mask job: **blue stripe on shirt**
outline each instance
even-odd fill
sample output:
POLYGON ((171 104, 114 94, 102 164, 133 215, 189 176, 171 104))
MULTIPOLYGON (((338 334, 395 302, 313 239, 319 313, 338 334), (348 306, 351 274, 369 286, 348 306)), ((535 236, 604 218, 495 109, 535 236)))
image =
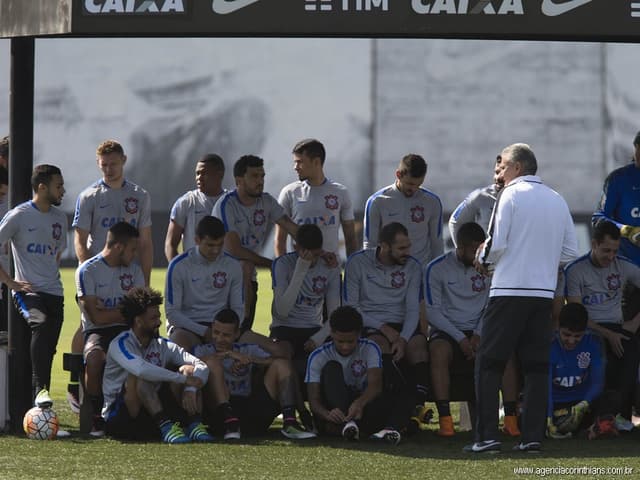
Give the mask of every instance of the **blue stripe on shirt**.
POLYGON ((167 300, 168 303, 172 304, 174 303, 173 296, 172 277, 174 268, 175 268, 176 264, 188 257, 188 251, 176 257, 171 261, 168 268, 166 280, 167 300))
POLYGON ((432 268, 437 264, 445 260, 448 255, 448 253, 440 256, 436 258, 428 264, 425 275, 425 285, 427 301, 429 305, 433 304, 429 279, 430 273, 432 268))

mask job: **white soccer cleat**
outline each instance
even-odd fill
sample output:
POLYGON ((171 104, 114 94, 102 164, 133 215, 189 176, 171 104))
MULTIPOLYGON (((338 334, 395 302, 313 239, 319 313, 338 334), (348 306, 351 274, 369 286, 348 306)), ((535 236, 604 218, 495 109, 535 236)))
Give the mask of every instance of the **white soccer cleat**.
POLYGON ((35 401, 35 406, 39 407, 43 409, 47 408, 51 408, 53 404, 53 401, 49 394, 48 390, 44 389, 41 389, 36 396, 35 401))

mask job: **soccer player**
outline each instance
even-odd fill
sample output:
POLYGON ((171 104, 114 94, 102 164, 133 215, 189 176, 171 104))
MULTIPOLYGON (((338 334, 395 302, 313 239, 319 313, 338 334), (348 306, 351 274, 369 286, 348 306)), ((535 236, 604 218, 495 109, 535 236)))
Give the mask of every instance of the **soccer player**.
POLYGON ((343 304, 355 307, 363 315, 364 327, 363 335, 378 344, 387 361, 401 362, 409 367, 411 377, 416 385, 418 402, 423 404, 426 399, 429 373, 426 337, 418 331, 420 293, 422 272, 420 262, 410 255, 411 243, 407 229, 400 223, 394 222, 384 226, 380 232, 378 248, 369 248, 356 253, 349 258, 345 267, 345 279, 343 291, 343 304))
POLYGON ((540 450, 545 431, 546 408, 545 403, 548 397, 548 368, 550 340, 552 333, 551 308, 560 265, 575 259, 577 244, 573 222, 568 206, 559 194, 543 184, 536 174, 538 162, 529 145, 517 143, 506 147, 501 153, 501 177, 505 186, 496 204, 490 225, 487 239, 478 249, 474 266, 483 274, 493 270, 488 304, 483 314, 480 346, 476 354, 475 373, 477 407, 478 411, 474 443, 465 447, 465 451, 473 453, 501 451, 501 443, 498 439, 498 393, 506 364, 515 351, 520 361, 524 379, 524 406, 521 418, 522 441, 514 447, 516 451, 535 452, 540 450))
POLYGON ((165 306, 171 340, 191 352, 196 344, 212 342, 212 322, 217 313, 226 308, 232 308, 241 318, 243 314, 243 293, 242 270, 239 261, 223 252, 225 237, 224 225, 220 219, 210 216, 204 216, 198 224, 195 237, 196 245, 172 260, 167 271, 165 295, 167 299, 165 306))
POLYGON ((241 433, 258 434, 265 433, 280 412, 283 416, 283 427, 280 432, 287 438, 296 439, 315 438, 315 434, 300 427, 295 417, 296 401, 295 373, 289 360, 278 358, 274 350, 266 351, 256 344, 236 343, 240 333, 240 318, 234 310, 226 309, 217 313, 212 326, 212 343, 195 346, 195 354, 211 365, 214 378, 224 380, 221 386, 218 382, 210 392, 216 406, 217 413, 221 416, 224 424, 224 440, 240 439, 241 433), (265 367, 263 373, 258 372, 257 366, 265 367))
POLYGON ((245 286, 245 309, 242 330, 249 330, 253 325, 258 288, 256 266, 272 268, 272 260, 260 255, 270 227, 275 223, 294 237, 298 228, 286 214, 281 206, 269 193, 263 192, 265 172, 263 159, 253 155, 244 155, 234 165, 234 174, 236 189, 223 195, 214 206, 212 215, 222 220, 226 231, 224 246, 226 251, 243 262, 243 270, 245 286))
POLYGON ((578 303, 570 303, 562 307, 559 318, 559 329, 555 336, 551 346, 549 378, 550 384, 547 423, 547 433, 549 437, 558 439, 568 437, 580 427, 589 409, 594 410, 600 415, 616 411, 614 406, 600 398, 603 391, 605 370, 600 340, 587 330, 588 313, 584 306, 578 303), (563 413, 562 423, 556 422, 563 413))
POLYGON ((449 219, 448 226, 451 238, 455 247, 456 246, 457 230, 464 224, 470 222, 478 223, 487 233, 490 220, 498 193, 504 186, 501 182, 500 176, 501 162, 501 156, 497 155, 495 163, 494 170, 493 184, 472 191, 454 210, 449 219))
POLYGON ((403 157, 395 173, 396 179, 394 183, 382 189, 370 196, 366 203, 364 219, 364 248, 375 248, 380 242, 381 229, 390 222, 400 222, 408 229, 411 244, 410 254, 424 265, 443 253, 442 224, 442 205, 440 199, 433 193, 421 187, 425 179, 427 171, 427 164, 421 156, 416 154, 409 154, 403 157))
MULTIPOLYGON (((316 224, 322 230, 324 249, 339 256, 339 229, 341 225, 344 236, 347 257, 358 249, 358 243, 355 232, 354 213, 349 193, 345 186, 331 180, 326 177, 323 170, 326 154, 323 144, 315 139, 304 139, 297 143, 293 149, 294 169, 298 175, 299 180, 286 186, 281 190, 278 200, 287 215, 298 225, 309 224, 316 224)), ((277 224, 275 242, 275 256, 279 257, 287 253, 287 232, 277 224)))
POLYGON ((171 210, 170 218, 165 241, 165 256, 169 262, 178 255, 178 246, 182 241, 182 249, 184 253, 196 244, 195 239, 196 226, 204 216, 210 215, 216 202, 226 191, 221 187, 225 171, 225 166, 221 157, 216 154, 206 154, 196 163, 195 175, 197 188, 186 193, 176 200, 171 210))
POLYGON ((134 287, 141 287, 145 285, 142 271, 138 264, 133 262, 136 253, 139 233, 135 227, 125 222, 118 222, 108 230, 106 244, 99 254, 84 262, 77 268, 75 276, 77 299, 81 312, 82 329, 85 339, 84 352, 86 393, 92 407, 93 423, 90 434, 97 437, 104 436, 104 424, 101 413, 103 403, 102 392, 102 380, 107 351, 113 338, 128 328, 119 309, 119 304, 124 295, 134 287))
POLYGON ((270 336, 286 345, 292 356, 297 371, 303 376, 308 354, 324 342, 329 334, 328 323, 323 324, 323 304, 327 304, 327 312, 331 312, 340 305, 340 272, 338 268, 329 266, 323 258, 323 235, 319 227, 313 224, 304 224, 299 226, 296 236, 295 251, 275 259, 272 270, 273 286, 272 321, 270 328, 270 336))
MULTIPOLYGON (((137 228, 140 235, 138 241, 138 257, 145 279, 145 283, 149 285, 153 259, 153 247, 151 229, 151 217, 150 196, 144 189, 124 178, 124 168, 127 158, 120 143, 114 140, 106 140, 99 145, 96 152, 97 164, 102 174, 102 178, 81 192, 77 199, 72 227, 74 228, 74 247, 79 264, 100 253, 105 244, 108 229, 117 222, 124 221, 137 228)), ((74 412, 78 407, 78 397, 76 373, 72 372, 68 392, 68 400, 74 412)), ((83 339, 80 327, 76 332, 72 341, 71 349, 73 353, 81 353, 83 349, 83 339)))
POLYGON ((454 430, 449 401, 450 367, 454 362, 472 368, 475 355, 480 343, 480 321, 488 296, 490 279, 475 271, 473 264, 477 248, 486 239, 483 230, 476 222, 464 223, 457 231, 456 249, 435 259, 427 266, 425 280, 425 290, 426 308, 431 327, 429 342, 431 380, 439 418, 438 436, 454 436, 454 430))
POLYGON ((358 440, 361 430, 366 434, 371 434, 372 439, 381 440, 397 445, 401 439, 400 431, 406 428, 413 403, 407 395, 394 395, 383 389, 383 366, 381 350, 376 343, 361 337, 363 326, 362 315, 354 308, 350 306, 337 307, 331 314, 329 320, 332 340, 313 351, 309 358, 305 380, 307 385, 309 402, 317 423, 322 432, 329 434, 338 434, 349 440, 358 440))
POLYGON ((130 290, 123 298, 120 304, 121 313, 130 329, 117 336, 109 347, 103 380, 104 405, 102 415, 106 422, 106 433, 113 437, 130 440, 147 440, 160 437, 163 442, 173 444, 193 442, 211 442, 213 438, 201 422, 202 401, 200 388, 209 380, 209 370, 206 364, 174 343, 159 337, 161 294, 147 287, 137 287, 130 290), (181 425, 187 426, 184 431, 181 425))
POLYGON ((568 302, 583 303, 589 314, 589 328, 606 340, 606 388, 621 392, 621 414, 627 422, 619 421, 627 426, 630 419, 637 376, 640 354, 636 333, 640 325, 640 313, 625 321, 623 317, 622 306, 623 286, 628 282, 640 288, 640 268, 624 257, 617 255, 621 242, 620 231, 616 225, 606 220, 601 220, 593 228, 591 251, 566 266, 564 271, 565 283, 565 293, 568 302))
MULTIPOLYGON (((4 217, 8 210, 8 200, 7 196, 8 190, 8 172, 6 168, 0 165, 0 218, 4 217)), ((0 287, 0 331, 8 332, 7 304, 8 290, 5 284, 1 284, 0 287)), ((0 245, 0 264, 5 271, 9 272, 10 267, 8 251, 8 245, 0 245)), ((0 156, 1 154, 1 142, 0 144, 0 156)))
POLYGON ((31 329, 30 347, 32 383, 34 396, 42 390, 48 389, 51 385, 51 367, 63 320, 64 308, 63 286, 60 279, 59 264, 61 254, 66 247, 67 231, 67 217, 58 208, 65 193, 63 175, 58 167, 44 164, 35 167, 31 179, 34 194, 32 200, 21 204, 12 209, 5 215, 0 224, 0 245, 10 242, 15 266, 15 278, 12 278, 4 267, 0 265, 0 281, 8 286, 13 293, 14 300, 20 314, 31 329))

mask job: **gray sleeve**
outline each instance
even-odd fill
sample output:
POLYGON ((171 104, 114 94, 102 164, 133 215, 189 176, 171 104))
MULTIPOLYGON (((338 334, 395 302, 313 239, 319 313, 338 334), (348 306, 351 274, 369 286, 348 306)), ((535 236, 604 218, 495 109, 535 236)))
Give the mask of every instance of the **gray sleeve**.
POLYGON ((193 365, 194 369, 193 376, 200 378, 204 386, 208 382, 209 370, 205 362, 204 362, 178 345, 170 341, 166 340, 164 344, 168 353, 168 357, 170 362, 178 367, 184 365, 193 365))
POLYGON ((170 215, 170 220, 179 226, 183 228, 185 227, 187 219, 187 214, 185 206, 187 203, 184 199, 184 197, 181 197, 175 202, 171 210, 170 215))
POLYGON ((145 191, 142 199, 140 213, 140 218, 138 224, 138 228, 143 228, 152 226, 151 213, 151 201, 149 193, 145 191))
MULTIPOLYGON (((167 272, 165 292, 165 310, 167 319, 171 326, 182 328, 201 336, 206 332, 207 327, 192 320, 182 312, 183 292, 185 281, 183 271, 186 270, 179 265, 172 267, 171 263, 167 272)), ((180 259, 180 257, 175 258, 180 259)))
POLYGON ((444 245, 442 233, 443 223, 442 205, 440 200, 438 198, 434 198, 434 202, 436 206, 436 211, 432 214, 429 222, 430 242, 431 247, 430 250, 430 256, 428 260, 430 261, 443 254, 444 252, 444 245))
POLYGON ((12 238, 16 233, 18 229, 18 224, 19 222, 16 216, 16 210, 12 210, 7 213, 2 220, 0 224, 0 244, 4 244, 12 238))
POLYGON ((364 249, 377 247, 381 220, 378 204, 374 199, 370 197, 365 206, 364 223, 364 249))
POLYGON ((457 206, 449 218, 448 227, 453 244, 457 247, 456 238, 459 227, 466 223, 475 221, 478 209, 474 202, 474 192, 472 192, 457 206))
POLYGON ((341 221, 350 221, 355 219, 354 211, 352 202, 350 196, 349 192, 345 187, 344 192, 343 199, 341 207, 340 217, 341 221))
POLYGON ((292 206, 290 193, 289 188, 285 186, 280 192, 277 202, 281 205, 286 215, 292 217, 292 206))
POLYGON ((109 347, 108 355, 122 368, 131 374, 142 379, 153 382, 170 382, 182 384, 186 382, 186 377, 178 372, 175 372, 165 368, 152 364, 130 350, 124 350, 120 343, 112 344, 110 349, 109 347))
POLYGON ((428 266, 425 281, 425 302, 427 317, 430 325, 444 332, 459 342, 465 337, 464 333, 455 327, 449 319, 447 318, 443 309, 442 301, 443 287, 445 280, 443 276, 442 268, 428 266))
POLYGON ((73 222, 72 226, 87 231, 91 231, 94 208, 95 197, 86 195, 81 193, 77 199, 73 222))
POLYGON ((409 282, 407 286, 405 303, 406 307, 405 312, 405 318, 400 335, 408 342, 412 337, 418 326, 419 319, 420 289, 422 283, 421 278, 421 265, 415 260, 410 259, 409 262, 414 262, 415 266, 409 277, 409 282))
POLYGON ((277 222, 281 218, 286 215, 284 208, 282 207, 274 197, 267 193, 268 194, 264 194, 265 204, 267 202, 270 213, 271 218, 273 222, 277 222))

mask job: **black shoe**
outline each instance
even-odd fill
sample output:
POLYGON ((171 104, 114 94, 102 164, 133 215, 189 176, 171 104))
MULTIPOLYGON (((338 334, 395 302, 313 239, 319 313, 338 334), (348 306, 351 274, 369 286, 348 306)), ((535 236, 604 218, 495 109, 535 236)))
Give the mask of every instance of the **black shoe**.
POLYGON ((463 448, 463 451, 469 453, 499 453, 501 450, 501 442, 493 440, 486 440, 484 441, 476 442, 472 444, 468 445, 463 448))
POLYGON ((532 442, 522 443, 516 444, 513 448, 513 450, 516 451, 530 453, 540 453, 541 449, 541 442, 532 442))

